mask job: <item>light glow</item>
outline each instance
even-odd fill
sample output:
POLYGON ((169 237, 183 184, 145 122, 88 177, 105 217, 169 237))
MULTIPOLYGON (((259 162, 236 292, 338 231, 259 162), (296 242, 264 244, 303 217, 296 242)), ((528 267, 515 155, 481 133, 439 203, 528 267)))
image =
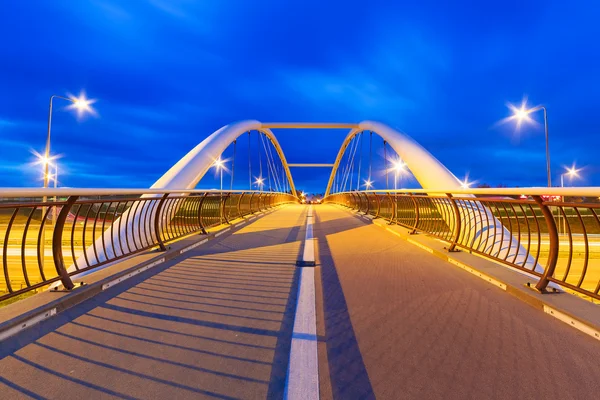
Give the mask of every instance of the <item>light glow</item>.
POLYGON ((70 94, 69 93, 68 97, 73 103, 66 108, 76 110, 78 118, 81 118, 85 114, 97 115, 96 111, 90 106, 98 100, 94 99, 87 99, 84 91, 81 91, 78 97, 70 94))
POLYGON ((369 179, 364 181, 364 186, 368 189, 372 187, 374 182, 369 179))

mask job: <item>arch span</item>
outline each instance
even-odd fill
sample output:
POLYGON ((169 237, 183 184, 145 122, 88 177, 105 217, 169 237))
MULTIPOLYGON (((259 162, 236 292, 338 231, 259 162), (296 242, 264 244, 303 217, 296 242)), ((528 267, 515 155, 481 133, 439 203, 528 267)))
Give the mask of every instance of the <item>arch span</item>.
POLYGON ((264 133, 268 139, 272 142, 275 149, 282 162, 293 195, 296 196, 296 192, 295 187, 289 167, 284 154, 278 141, 270 129, 264 128, 261 122, 254 120, 245 120, 223 126, 205 139, 185 155, 151 186, 152 189, 190 189, 194 188, 211 167, 214 162, 233 141, 243 134, 249 131, 258 131, 264 133))
POLYGON ((382 137, 402 159, 424 189, 442 188, 445 189, 461 189, 461 183, 458 178, 451 173, 447 168, 430 153, 413 139, 407 135, 384 124, 379 122, 369 121, 362 121, 357 127, 352 129, 345 138, 336 158, 328 183, 325 196, 329 195, 331 190, 334 178, 340 163, 347 147, 355 136, 364 131, 371 131, 382 137))
MULTIPOLYGON (((254 120, 244 120, 224 126, 203 140, 176 163, 152 185, 150 189, 193 189, 214 164, 214 163, 232 142, 245 133, 251 131, 259 131, 266 135, 273 145, 282 163, 293 196, 297 197, 295 186, 287 161, 279 143, 270 129, 264 128, 261 122, 254 120)), ((76 261, 77 265, 84 265, 84 260, 89 259, 101 263, 111 259, 123 256, 128 232, 138 240, 142 248, 156 241, 155 229, 140 222, 145 217, 153 220, 157 211, 157 204, 162 194, 144 194, 141 198, 156 198, 156 201, 146 202, 132 206, 113 222, 111 226, 118 226, 118 229, 108 229, 92 244, 85 250, 85 254, 78 257, 76 261), (99 254, 96 250, 97 246, 105 250, 99 254), (128 221, 124 224, 120 224, 123 220, 128 221)), ((183 202, 178 199, 172 207, 174 214, 183 202)), ((68 268, 68 272, 72 272, 76 268, 74 263, 68 268)), ((170 221, 166 219, 159 222, 164 227, 170 221)), ((74 280, 91 271, 73 276, 74 280)), ((100 267, 105 269, 110 263, 100 267)), ((52 286, 58 286, 58 282, 52 286)))
MULTIPOLYGON (((445 166, 423 147, 407 135, 382 123, 371 121, 363 121, 351 130, 346 137, 337 155, 327 187, 325 197, 330 194, 336 172, 348 145, 355 136, 364 131, 371 131, 382 137, 400 157, 407 166, 424 189, 431 189, 442 190, 458 194, 462 197, 475 197, 474 195, 460 194, 461 184, 460 180, 448 170, 445 166)), ((512 257, 519 262, 524 261, 526 266, 531 266, 539 272, 543 272, 544 268, 535 262, 534 258, 512 237, 512 233, 495 217, 490 209, 481 205, 471 207, 463 204, 458 206, 459 216, 463 225, 471 228, 463 239, 467 242, 473 242, 475 238, 482 236, 488 238, 492 249, 496 249, 496 257, 512 257), (482 214, 488 217, 484 219, 480 217, 482 214)), ((443 214, 443 218, 452 230, 456 223, 454 219, 443 214)), ((484 245, 482 240, 479 245, 484 247, 489 244, 487 239, 484 245)))

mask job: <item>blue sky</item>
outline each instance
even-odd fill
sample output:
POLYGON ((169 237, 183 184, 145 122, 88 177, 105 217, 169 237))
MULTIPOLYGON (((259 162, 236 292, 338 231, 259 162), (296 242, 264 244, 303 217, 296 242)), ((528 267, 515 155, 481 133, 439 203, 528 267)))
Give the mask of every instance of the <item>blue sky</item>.
MULTIPOLYGON (((198 142, 223 125, 243 118, 267 121, 343 121, 380 120, 411 135, 456 174, 494 185, 544 186, 546 178, 542 113, 534 115, 540 124, 523 127, 517 135, 512 124, 497 126, 496 122, 509 115, 506 102, 518 103, 527 95, 531 105, 545 104, 549 111, 550 147, 555 184, 561 170, 575 162, 584 168, 576 185, 600 185, 598 158, 600 124, 595 112, 600 105, 600 23, 600 3, 596 1, 394 1, 279 1, 105 0, 55 1, 33 0, 4 2, 0 6, 0 186, 41 186, 40 171, 27 164, 32 160, 31 150, 43 151, 49 95, 85 92, 96 101, 98 116, 79 120, 58 101, 53 116, 53 153, 62 154, 60 185, 75 187, 148 187, 198 142)), ((290 162, 332 162, 346 131, 275 131, 290 162)), ((294 170, 296 185, 310 191, 323 191, 329 174, 326 170, 294 170)), ((214 187, 216 180, 211 175, 199 186, 214 187)))

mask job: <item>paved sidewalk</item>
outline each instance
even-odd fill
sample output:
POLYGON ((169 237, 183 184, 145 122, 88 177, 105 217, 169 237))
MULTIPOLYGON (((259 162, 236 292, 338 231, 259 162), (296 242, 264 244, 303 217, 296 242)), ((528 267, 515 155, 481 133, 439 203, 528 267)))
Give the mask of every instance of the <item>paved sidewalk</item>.
POLYGON ((316 219, 314 231, 317 238, 322 286, 319 291, 317 310, 322 311, 318 331, 326 341, 319 354, 321 399, 535 399, 550 398, 573 399, 597 398, 600 388, 600 369, 596 368, 600 355, 600 343, 531 307, 516 298, 373 225, 369 225, 338 207, 323 205, 315 207, 316 219))
POLYGON ((153 271, 131 279, 41 324, 25 337, 13 340, 0 350, 0 397, 8 399, 29 398, 83 399, 90 398, 196 399, 201 398, 239 398, 250 399, 279 398, 283 396, 297 291, 296 262, 304 232, 306 207, 293 205, 279 209, 221 240, 214 240, 153 271))

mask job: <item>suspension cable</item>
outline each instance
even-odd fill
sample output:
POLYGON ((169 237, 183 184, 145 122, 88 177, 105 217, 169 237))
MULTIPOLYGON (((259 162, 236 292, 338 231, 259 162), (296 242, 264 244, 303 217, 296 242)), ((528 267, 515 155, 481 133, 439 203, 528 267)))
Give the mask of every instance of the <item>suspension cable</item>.
MULTIPOLYGON (((261 137, 262 144, 267 158, 267 165, 268 171, 272 171, 275 180, 276 175, 276 171, 275 168, 276 168, 274 159, 270 150, 270 146, 268 144, 269 140, 266 138, 261 137)), ((279 191, 281 190, 278 180, 275 181, 276 190, 279 191)))
MULTIPOLYGON (((257 178, 262 180, 262 163, 261 148, 260 143, 262 140, 262 133, 259 131, 257 131, 257 142, 259 161, 259 178, 257 178)), ((259 184, 258 188, 262 191, 261 186, 263 186, 259 184)))
POLYGON ((374 132, 370 131, 370 135, 369 154, 369 170, 368 181, 371 182, 372 172, 372 137, 373 133, 374 132))
POLYGON ((346 191, 346 183, 350 182, 349 183, 349 188, 351 191, 352 181, 353 169, 355 156, 358 146, 359 140, 358 140, 355 135, 354 139, 355 139, 352 144, 353 144, 351 151, 348 170, 348 173, 344 182, 343 186, 343 190, 346 191))
POLYGON ((237 143, 237 139, 233 141, 234 147, 232 164, 231 181, 230 187, 230 191, 234 190, 233 189, 234 177, 235 165, 236 151, 237 143))
POLYGON ((386 177, 386 189, 389 189, 388 180, 388 168, 387 149, 387 143, 384 139, 383 143, 384 147, 384 165, 386 177))
POLYGON ((362 146, 363 141, 363 139, 362 141, 364 131, 361 131, 360 134, 360 145, 359 164, 358 170, 357 185, 356 190, 359 191, 360 189, 360 177, 362 161, 363 145, 362 146))
POLYGON ((248 131, 248 153, 249 173, 249 190, 252 190, 252 178, 251 159, 251 131, 248 131))

